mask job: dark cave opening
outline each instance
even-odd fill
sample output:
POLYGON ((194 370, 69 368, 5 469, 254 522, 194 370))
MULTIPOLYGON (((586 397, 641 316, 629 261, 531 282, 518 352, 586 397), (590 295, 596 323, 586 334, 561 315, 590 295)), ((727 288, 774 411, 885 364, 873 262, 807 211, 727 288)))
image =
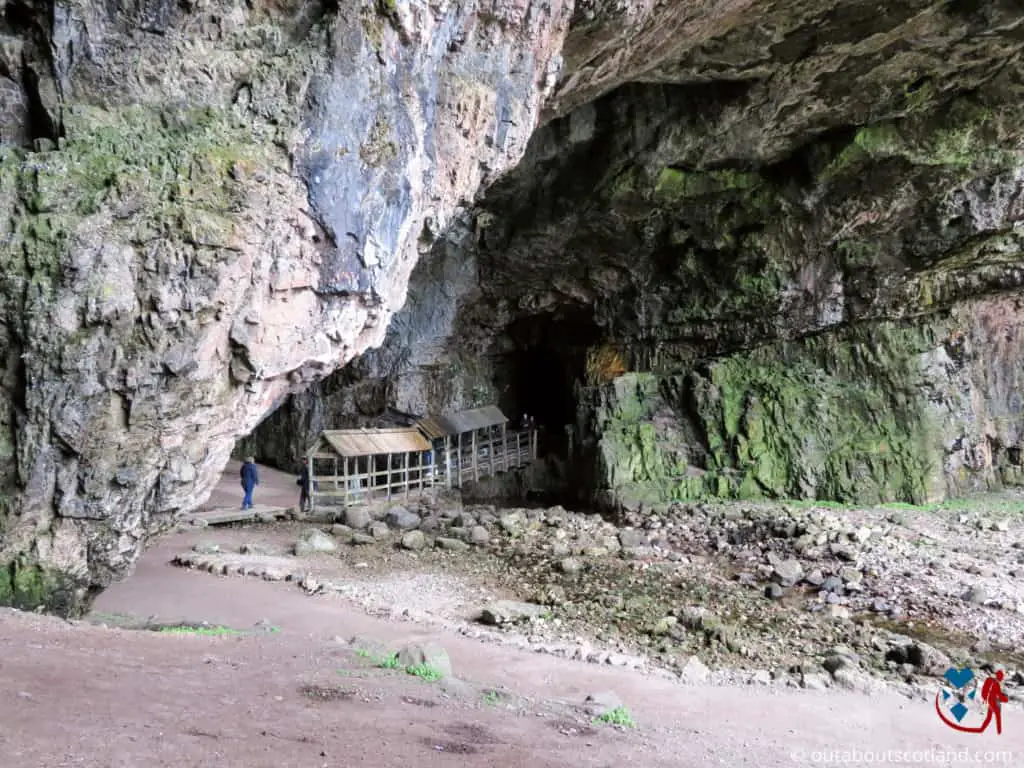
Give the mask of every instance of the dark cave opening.
POLYGON ((513 349, 501 357, 496 366, 497 387, 502 394, 499 405, 517 428, 526 413, 532 418, 538 428, 540 454, 564 460, 569 452, 566 426, 575 424, 577 417, 577 387, 584 379, 588 349, 599 343, 601 333, 588 307, 563 308, 552 313, 529 316, 518 320, 506 331, 513 349))

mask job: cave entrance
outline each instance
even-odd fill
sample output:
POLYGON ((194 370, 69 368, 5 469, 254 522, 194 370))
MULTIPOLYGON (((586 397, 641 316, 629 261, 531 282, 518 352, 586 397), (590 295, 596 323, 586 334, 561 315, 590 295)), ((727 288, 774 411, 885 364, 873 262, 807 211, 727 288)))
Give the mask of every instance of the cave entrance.
MULTIPOLYGON (((525 414, 530 416, 538 429, 538 455, 565 461, 570 450, 566 427, 577 422, 577 386, 584 378, 587 352, 601 340, 600 330, 594 322, 590 309, 582 308, 523 318, 509 326, 507 334, 511 349, 497 361, 496 370, 501 395, 500 406, 517 428, 525 414)), ((562 483, 571 485, 572 468, 563 464, 562 483)))

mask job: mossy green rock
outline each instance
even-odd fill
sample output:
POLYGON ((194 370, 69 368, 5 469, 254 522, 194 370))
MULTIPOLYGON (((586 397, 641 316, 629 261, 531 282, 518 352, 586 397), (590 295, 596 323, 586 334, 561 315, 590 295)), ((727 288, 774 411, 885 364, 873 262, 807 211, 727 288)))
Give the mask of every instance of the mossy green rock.
POLYGON ((86 609, 82 599, 84 589, 67 578, 64 574, 34 565, 15 561, 0 570, 0 605, 25 610, 35 610, 40 609, 66 617, 75 617, 86 609))
POLYGON ((895 501, 918 503, 944 498, 948 491, 943 471, 944 443, 937 417, 921 387, 920 355, 934 347, 936 327, 908 328, 882 323, 761 348, 702 365, 685 375, 660 377, 650 374, 629 374, 608 385, 600 400, 594 424, 600 437, 598 458, 606 485, 628 503, 707 497, 758 498, 817 498, 860 503, 895 501))

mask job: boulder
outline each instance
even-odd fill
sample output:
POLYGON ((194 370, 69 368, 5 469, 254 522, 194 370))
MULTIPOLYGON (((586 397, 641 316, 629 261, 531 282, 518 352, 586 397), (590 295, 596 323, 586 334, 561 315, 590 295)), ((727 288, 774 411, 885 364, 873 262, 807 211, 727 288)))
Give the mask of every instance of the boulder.
POLYGON ((312 529, 304 533, 294 547, 295 555, 301 557, 316 553, 329 553, 337 551, 338 547, 337 543, 328 535, 318 529, 312 529))
POLYGON ((421 520, 420 516, 401 506, 397 506, 389 509, 385 517, 385 521, 388 526, 402 530, 410 530, 419 527, 421 520))

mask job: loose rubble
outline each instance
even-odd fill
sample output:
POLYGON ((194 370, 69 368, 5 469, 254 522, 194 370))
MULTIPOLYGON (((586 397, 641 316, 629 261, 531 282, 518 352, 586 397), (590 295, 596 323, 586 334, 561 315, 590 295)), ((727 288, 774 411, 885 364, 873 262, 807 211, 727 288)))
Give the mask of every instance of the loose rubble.
POLYGON ((449 622, 465 635, 489 642, 507 642, 586 661, 669 672, 687 684, 724 681, 797 686, 810 689, 836 687, 869 693, 884 681, 912 695, 926 695, 949 664, 1007 668, 1011 694, 1024 664, 1016 651, 1024 634, 1022 525, 1010 515, 994 520, 943 510, 842 509, 791 504, 677 504, 628 516, 617 524, 593 514, 573 513, 559 506, 546 509, 499 509, 489 505, 467 506, 448 500, 378 509, 350 508, 341 515, 344 522, 305 532, 294 546, 295 553, 351 563, 355 573, 393 568, 391 552, 406 552, 406 568, 466 579, 521 599, 490 599, 469 616, 438 606, 399 609, 376 595, 371 585, 348 578, 335 583, 311 573, 303 557, 261 557, 229 553, 205 540, 177 563, 224 573, 243 573, 297 581, 310 593, 339 592, 378 612, 413 620, 449 622), (270 563, 261 572, 253 558, 270 563))

